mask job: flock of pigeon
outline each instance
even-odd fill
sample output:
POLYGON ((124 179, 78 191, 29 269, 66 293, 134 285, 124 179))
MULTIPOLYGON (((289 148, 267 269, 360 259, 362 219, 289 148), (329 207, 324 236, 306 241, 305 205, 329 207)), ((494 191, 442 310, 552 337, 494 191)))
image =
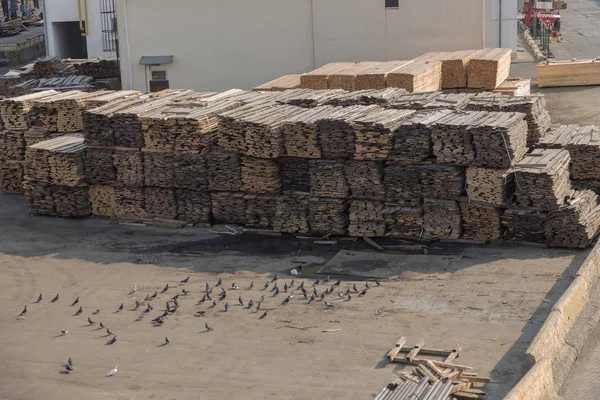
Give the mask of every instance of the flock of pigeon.
MULTIPOLYGON (((287 295, 280 304, 287 305, 295 296, 295 291, 300 291, 304 299, 310 304, 316 301, 322 301, 325 309, 333 309, 334 305, 327 300, 328 295, 332 297, 337 289, 337 299, 347 301, 352 300, 352 294, 361 297, 365 296, 370 288, 369 281, 366 281, 364 287, 359 289, 355 283, 343 292, 339 290, 341 283, 340 278, 329 286, 330 278, 318 279, 311 284, 311 289, 307 288, 304 281, 294 288, 295 279, 284 283, 283 288, 279 287, 279 273, 265 283, 261 290, 269 295, 262 294, 256 303, 252 300, 245 302, 242 295, 238 295, 237 302, 240 306, 245 307, 254 314, 261 312, 259 319, 267 318, 269 309, 261 310, 261 306, 268 297, 274 298, 282 292, 287 295), (326 289, 319 291, 319 285, 329 285, 326 289)), ((221 301, 224 313, 229 310, 231 304, 227 301, 229 292, 223 286, 223 282, 220 278, 214 286, 206 283, 203 297, 197 302, 197 306, 208 305, 205 310, 196 311, 197 316, 202 317, 206 314, 208 309, 216 309, 221 301), (213 289, 220 288, 220 292, 216 294, 213 289)), ((185 288, 181 288, 181 293, 175 295, 167 301, 163 313, 150 321, 155 326, 163 325, 170 314, 176 313, 180 305, 179 296, 187 296, 192 293, 185 288)), ((150 303, 159 296, 159 292, 155 291, 152 295, 148 294, 143 301, 136 300, 132 311, 138 311, 141 307, 145 306, 135 321, 140 321, 155 308, 150 303)), ((117 342, 117 335, 99 321, 99 328, 106 329, 107 335, 112 336, 105 345, 112 345, 117 342)), ((65 366, 66 374, 74 370, 74 362, 70 356, 65 366)), ((116 365, 105 377, 113 377, 117 372, 116 365)), ((122 302, 115 312, 123 312, 126 306, 122 302)), ((89 315, 86 319, 90 326, 97 324, 89 315)), ((240 290, 239 285, 233 282, 230 291, 240 290)), ((84 312, 81 304, 74 315, 78 316, 84 312)), ((208 333, 215 329, 205 322, 205 328, 208 333)), ((19 317, 23 316, 29 311, 26 304, 19 317)), ((78 305, 80 301, 79 295, 72 303, 73 307, 78 305)), ((189 276, 179 283, 185 286, 190 280, 189 276)), ((172 340, 167 336, 162 346, 168 345, 172 340)), ((170 288, 168 283, 160 293, 165 294, 170 288)), ((41 292, 35 303, 40 303, 44 299, 41 292)), ((54 303, 58 301, 60 297, 58 293, 50 302, 54 303)), ((134 294, 138 287, 134 285, 128 295, 134 294)), ((100 315, 100 308, 92 312, 92 316, 100 315)), ((377 286, 381 286, 380 282, 376 279, 371 283, 377 286)), ((247 290, 252 290, 255 286, 252 280, 247 290)), ((63 336, 68 334, 68 330, 61 330, 63 336)))

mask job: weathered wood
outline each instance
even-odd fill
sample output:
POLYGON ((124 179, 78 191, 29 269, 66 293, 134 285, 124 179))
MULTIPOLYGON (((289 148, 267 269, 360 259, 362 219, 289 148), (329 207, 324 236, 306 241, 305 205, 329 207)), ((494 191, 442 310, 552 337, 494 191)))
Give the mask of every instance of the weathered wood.
POLYGON ((450 200, 459 200, 463 194, 465 186, 465 168, 461 167, 444 166, 436 165, 431 165, 427 166, 423 166, 419 168, 419 178, 421 183, 422 193, 422 197, 431 199, 450 200))
POLYGON ((207 156, 208 187, 212 191, 230 191, 235 192, 240 190, 242 185, 241 168, 241 159, 239 154, 219 150, 211 151, 207 156))
POLYGON ((350 236, 361 237, 384 237, 386 230, 386 225, 383 213, 384 207, 384 203, 381 201, 365 200, 354 200, 350 202, 349 211, 349 220, 348 233, 350 236))
POLYGON ((459 203, 462 217, 462 238, 477 240, 486 240, 499 239, 502 235, 502 230, 501 217, 502 213, 500 208, 472 203, 472 204, 462 202, 459 203))
POLYGON ((278 163, 274 160, 249 157, 243 156, 241 162, 242 190, 247 193, 264 194, 278 194, 281 190, 281 178, 278 163))
POLYGON ((476 125, 472 126, 470 130, 473 140, 476 155, 474 161, 476 165, 494 168, 507 168, 520 160, 527 151, 527 124, 525 120, 525 114, 519 113, 506 113, 490 112, 487 116, 476 125))
POLYGON ((346 235, 349 221, 348 218, 348 204, 346 200, 342 199, 338 199, 311 197, 309 200, 309 213, 308 218, 311 233, 319 235, 346 235))
POLYGON ((33 106, 35 101, 55 95, 59 92, 52 90, 48 90, 11 98, 8 98, 0 100, 0 117, 4 129, 13 130, 27 130, 29 127, 29 121, 28 114, 33 106))
POLYGON ((356 200, 360 199, 379 200, 384 200, 385 196, 385 189, 383 181, 383 162, 377 161, 367 161, 347 160, 344 166, 344 170, 346 181, 350 190, 350 198, 356 200))
POLYGON ((403 166, 387 165, 384 170, 384 180, 385 198, 386 202, 410 205, 418 205, 421 203, 422 193, 421 170, 420 166, 403 166))
POLYGON ((394 142, 394 133, 402 123, 412 116, 415 112, 408 110, 402 110, 388 109, 386 110, 376 111, 353 119, 354 132, 355 138, 355 149, 353 158, 357 160, 378 160, 383 161, 387 159, 392 150, 394 142))
POLYGON ((468 167, 466 171, 466 190, 468 198, 472 201, 481 202, 499 206, 505 204, 510 204, 513 202, 515 193, 515 184, 514 175, 512 171, 508 169, 494 169, 482 167, 468 167))
POLYGON ((545 224, 546 226, 547 213, 536 211, 513 209, 507 209, 504 213, 501 221, 504 228, 505 228, 504 239, 518 241, 540 243, 546 243, 545 224))
POLYGON ((383 216, 386 223, 386 236, 399 237, 417 239, 421 237, 423 230, 423 209, 419 206, 408 206, 390 203, 385 203, 385 207, 382 211, 383 216))
POLYGON ((426 199, 423 206, 423 238, 428 240, 435 239, 457 239, 461 237, 462 233, 462 228, 460 208, 457 203, 453 201, 433 200, 426 199))
POLYGON ((310 189, 311 195, 315 197, 336 198, 342 199, 347 197, 349 193, 349 187, 344 172, 344 161, 340 160, 311 160, 309 164, 310 181, 311 183, 310 189))
POLYGON ((598 196, 590 190, 576 192, 567 201, 566 206, 554 212, 548 214, 545 230, 549 246, 554 247, 585 248, 589 245, 600 227, 600 207, 598 204, 598 196))
POLYGON ((583 60, 561 60, 559 61, 551 60, 539 63, 537 67, 538 87, 554 87, 575 86, 596 85, 600 84, 600 61, 597 59, 587 59, 583 60))
POLYGON ((273 229, 276 216, 278 200, 278 196, 274 195, 258 194, 245 194, 246 208, 245 225, 252 228, 265 229, 273 229))
POLYGON ((289 157, 282 157, 276 160, 278 161, 281 180, 281 188, 282 192, 302 192, 306 193, 310 192, 310 183, 309 160, 305 158, 289 157))
POLYGON ((600 166, 597 164, 600 159, 600 127, 596 126, 584 126, 579 129, 576 134, 571 137, 567 142, 565 146, 569 153, 571 159, 570 168, 570 174, 572 179, 580 180, 593 179, 600 180, 600 166))
POLYGON ((4 162, 0 161, 0 192, 16 194, 20 194, 24 193, 23 184, 24 171, 23 162, 19 161, 12 161, 4 162))
POLYGON ((217 223, 221 223, 246 224, 246 210, 247 206, 244 193, 236 192, 211 192, 212 212, 214 218, 217 223))
POLYGON ((36 182, 41 182, 55 185, 70 186, 79 186, 84 184, 84 162, 83 155, 85 148, 83 136, 80 134, 70 134, 37 143, 28 148, 25 159, 25 179, 36 182))
POLYGON ((27 181, 23 183, 26 200, 32 214, 57 216, 62 217, 84 217, 90 214, 90 207, 87 186, 62 186, 39 182, 27 181))
POLYGON ((102 185, 89 185, 89 197, 92 215, 96 216, 109 218, 116 217, 117 211, 116 189, 112 186, 102 185))
POLYGON ((273 229, 278 232, 287 233, 309 233, 309 219, 308 214, 310 196, 306 193, 298 192, 288 192, 278 198, 273 224, 273 229))

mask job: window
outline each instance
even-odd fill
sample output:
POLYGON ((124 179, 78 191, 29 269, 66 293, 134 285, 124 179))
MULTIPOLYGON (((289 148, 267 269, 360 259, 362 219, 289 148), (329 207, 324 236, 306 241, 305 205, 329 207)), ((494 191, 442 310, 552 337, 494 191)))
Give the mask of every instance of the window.
POLYGON ((385 0, 385 7, 388 8, 399 8, 399 0, 385 0))
POLYGON ((167 79, 165 70, 157 70, 155 71, 151 71, 152 73, 152 75, 151 79, 154 80, 165 80, 167 79))

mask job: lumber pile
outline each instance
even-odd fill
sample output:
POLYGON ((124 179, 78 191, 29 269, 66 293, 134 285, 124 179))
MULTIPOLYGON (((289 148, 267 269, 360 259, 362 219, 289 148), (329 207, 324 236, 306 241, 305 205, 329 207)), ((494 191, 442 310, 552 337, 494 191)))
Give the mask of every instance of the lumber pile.
POLYGON ((273 229, 278 232, 287 233, 309 233, 308 211, 310 194, 301 192, 287 192, 278 198, 275 215, 273 223, 273 229))
POLYGON ((428 199, 455 200, 459 200, 463 194, 465 186, 465 168, 461 167, 446 166, 440 165, 428 165, 420 167, 419 176, 421 184, 422 197, 428 199))
POLYGON ((301 76, 301 87, 316 90, 322 90, 330 88, 329 83, 329 76, 348 68, 352 67, 355 64, 351 62, 338 62, 327 64, 310 72, 306 73, 301 76))
POLYGON ((253 88, 253 91, 284 91, 290 89, 295 89, 301 87, 301 74, 292 74, 290 75, 285 75, 279 78, 275 79, 253 88))
POLYGON ((568 200, 566 206, 555 212, 549 213, 546 223, 546 235, 549 246, 554 247, 585 248, 589 246, 596 233, 600 227, 600 207, 598 204, 598 196, 593 192, 588 190, 574 193, 568 200))
POLYGON ((350 202, 349 211, 349 218, 348 235, 356 237, 381 237, 385 235, 386 229, 385 219, 383 214, 384 204, 382 201, 367 200, 354 200, 350 202))
POLYGON ((67 59, 62 61, 71 64, 76 72, 80 75, 84 75, 89 76, 95 79, 99 79, 120 78, 120 71, 118 59, 109 57, 105 58, 81 59, 67 59))
POLYGON ((331 115, 340 108, 328 106, 322 106, 309 109, 284 121, 282 126, 283 142, 286 154, 292 157, 315 158, 321 158, 321 152, 318 139, 318 127, 317 122, 323 118, 331 115))
POLYGON ((502 236, 501 209, 491 206, 473 203, 467 203, 461 202, 460 205, 462 220, 462 238, 473 240, 486 240, 498 239, 502 236))
POLYGON ((340 160, 310 160, 309 164, 310 182, 310 192, 312 196, 317 197, 336 198, 343 199, 347 197, 349 193, 349 189, 344 172, 344 161, 340 160))
POLYGON ((116 191, 115 187, 108 185, 90 185, 88 189, 90 205, 91 205, 91 213, 95 216, 107 218, 112 218, 117 216, 117 210, 116 191))
POLYGON ((466 169, 466 190, 469 200, 476 202, 481 202, 499 206, 512 203, 514 198, 515 190, 515 184, 514 175, 510 169, 496 169, 472 166, 466 169))
POLYGON ((514 78, 509 77, 496 88, 493 92, 496 93, 500 93, 511 97, 524 96, 529 96, 531 93, 531 79, 525 78, 514 77, 514 78))
POLYGON ((384 170, 384 180, 385 198, 386 202, 414 205, 420 204, 422 194, 421 171, 421 167, 417 166, 403 166, 387 165, 384 170))
POLYGON ((71 75, 75 70, 73 66, 69 63, 64 62, 55 56, 47 56, 47 57, 40 59, 36 61, 33 67, 33 75, 39 78, 54 77, 65 75, 71 75))
POLYGON ((145 191, 143 187, 130 187, 119 186, 114 187, 116 208, 115 216, 119 218, 136 219, 143 219, 147 217, 147 214, 145 210, 145 191))
POLYGON ((442 73, 442 63, 439 61, 416 61, 399 68, 387 74, 387 86, 392 87, 403 88, 410 92, 426 92, 437 91, 441 89, 442 73))
POLYGON ((146 214, 146 218, 158 218, 162 219, 173 220, 177 218, 177 202, 175 196, 175 189, 158 187, 150 187, 146 186, 144 190, 144 209, 146 214))
MULTIPOLYGON (((583 128, 579 125, 552 125, 548 131, 535 146, 538 148, 545 148, 564 149, 581 130, 583 128)), ((594 127, 590 126, 590 132, 594 127)))
POLYGON ((245 225, 252 228, 261 229, 267 229, 269 230, 273 228, 276 216, 278 200, 278 196, 272 195, 248 194, 245 195, 246 205, 246 210, 245 225))
POLYGON ((398 69, 412 63, 412 60, 403 61, 393 61, 377 63, 373 63, 367 68, 356 74, 356 90, 373 89, 382 89, 392 85, 387 85, 388 75, 398 69))
POLYGON ((600 84, 600 59, 595 59, 573 60, 559 60, 561 61, 550 60, 539 63, 537 67, 538 87, 556 87, 573 86, 596 85, 600 84))
POLYGON ((570 190, 569 169, 570 158, 569 154, 566 150, 552 149, 535 149, 515 165, 516 193, 517 204, 521 206, 533 207, 542 211, 551 211, 556 210, 563 205, 564 201, 570 190))
POLYGON ((526 115, 519 113, 504 113, 490 112, 485 119, 470 129, 476 154, 474 161, 475 165, 497 168, 508 168, 515 162, 519 161, 527 151, 527 124, 524 119, 526 115))
POLYGON ((439 97, 443 95, 443 93, 438 91, 431 91, 433 92, 417 93, 410 93, 399 97, 389 102, 388 108, 400 109, 417 110, 422 110, 426 109, 426 106, 439 97))
POLYGON ((546 238, 545 229, 547 217, 547 213, 537 211, 513 209, 507 209, 502 216, 501 222, 505 230, 504 235, 504 239, 513 241, 537 243, 546 243, 546 238))
POLYGON ((142 185, 140 182, 130 182, 132 186, 138 186, 155 187, 168 188, 173 187, 175 180, 175 172, 177 168, 175 160, 175 154, 171 152, 145 151, 146 152, 130 151, 119 151, 122 155, 133 154, 140 157, 143 163, 143 168, 141 169, 144 181, 142 185))
POLYGON ((116 171, 116 183, 122 185, 130 187, 143 187, 144 183, 144 162, 143 153, 137 149, 123 148, 114 149, 113 156, 113 164, 116 171))
MULTIPOLYGON (((365 61, 366 62, 361 62, 335 72, 328 76, 329 89, 342 89, 348 91, 354 91, 358 89, 357 84, 357 76, 373 71, 381 70, 384 66, 385 63, 381 62, 377 62, 365 61)), ((365 86, 363 89, 367 89, 365 86)), ((388 78, 389 80, 389 73, 388 78)))
POLYGON ((511 55, 512 51, 510 49, 492 48, 482 50, 469 60, 467 86, 471 88, 492 90, 496 88, 509 77, 511 64, 512 60, 511 55))
POLYGON ((25 158, 25 175, 27 180, 61 186, 76 186, 84 184, 84 172, 83 153, 85 148, 84 143, 83 136, 79 134, 72 134, 59 137, 41 142, 31 146, 27 150, 25 158))
POLYGON ((241 157, 241 166, 242 190, 247 193, 264 194, 275 194, 280 192, 281 188, 281 182, 279 166, 275 160, 267 159, 260 159, 252 157, 241 157))
POLYGON ((386 203, 382 212, 386 225, 386 236, 413 239, 420 239, 423 229, 423 209, 419 206, 408 206, 390 203, 386 203))
POLYGON ((176 189, 177 217, 176 219, 190 223, 209 222, 211 218, 211 211, 212 205, 210 193, 206 190, 184 189, 176 189))
POLYGON ((5 131, 2 135, 2 146, 3 154, 2 159, 6 160, 15 161, 23 161, 25 156, 26 144, 24 136, 24 132, 18 131, 5 131))
POLYGON ((394 132, 403 122, 411 117, 414 112, 409 110, 403 110, 386 109, 377 111, 353 119, 355 139, 355 150, 353 158, 357 160, 376 160, 385 161, 388 157, 393 147, 394 132))
POLYGON ((0 161, 0 192, 16 194, 20 194, 24 193, 23 186, 23 181, 24 171, 23 162, 17 161, 0 161))
POLYGON ((437 96, 430 101, 422 104, 422 109, 427 110, 453 110, 458 111, 463 109, 470 101, 472 97, 472 94, 464 93, 444 93, 438 96, 437 96))
POLYGON ((581 191, 584 190, 591 190, 598 194, 600 194, 600 180, 595 179, 591 179, 587 180, 571 180, 572 189, 581 191))
POLYGON ((206 155, 193 153, 179 152, 174 152, 174 166, 173 181, 170 187, 183 189, 202 190, 207 190, 208 186, 208 176, 207 159, 206 155))
POLYGON ((456 239, 460 238, 462 231, 461 214, 460 209, 457 203, 453 201, 439 200, 432 200, 426 199, 423 205, 423 239, 456 239))
POLYGON ((215 222, 220 223, 227 223, 246 224, 246 208, 247 208, 245 196, 243 193, 237 192, 210 192, 211 200, 211 206, 212 212, 215 222))
POLYGON ((282 157, 277 160, 279 168, 281 183, 281 188, 282 192, 302 192, 306 193, 310 192, 311 179, 309 169, 309 161, 307 158, 287 157, 282 157))
POLYGON ((455 52, 443 53, 438 58, 442 63, 442 74, 441 85, 442 89, 463 88, 467 88, 467 72, 471 60, 479 54, 482 50, 465 50, 455 52))
POLYGON ((344 92, 330 98, 322 103, 325 105, 348 107, 356 105, 376 105, 385 106, 401 98, 408 93, 406 90, 398 88, 387 88, 383 89, 371 89, 359 90, 352 92, 344 92))
POLYGON ((117 183, 117 172, 113 162, 114 150, 110 149, 89 148, 85 148, 84 157, 84 166, 86 178, 86 182, 90 185, 111 185, 117 183))
POLYGON ((288 105, 305 108, 311 108, 323 105, 332 99, 334 99, 341 95, 346 95, 345 91, 339 89, 331 90, 325 90, 317 91, 309 89, 297 89, 295 90, 289 90, 284 92, 281 96, 275 97, 271 100, 283 105, 288 105))
POLYGON ((339 199, 312 197, 309 199, 308 218, 311 233, 319 235, 345 235, 347 231, 349 221, 348 218, 348 205, 346 199, 339 199))
POLYGON ((572 179, 579 180, 587 180, 589 179, 600 180, 600 166, 598 166, 598 160, 600 160, 600 127, 594 126, 586 126, 580 128, 577 133, 568 140, 566 144, 566 148, 569 152, 571 160, 570 167, 570 174, 572 179))
POLYGON ((13 130, 26 130, 29 128, 28 121, 28 114, 33 106, 35 101, 57 94, 56 91, 49 90, 11 98, 8 98, 0 100, 0 116, 4 129, 13 130))
POLYGON ((488 117, 488 113, 484 112, 461 112, 448 115, 437 120, 433 125, 432 135, 433 149, 433 153, 439 163, 467 165, 473 163, 475 159, 475 149, 473 143, 471 132, 471 127, 479 124, 488 117))
POLYGON ((84 217, 90 214, 88 191, 87 186, 61 186, 40 182, 24 181, 25 198, 32 214, 41 215, 47 215, 63 217, 84 217))
POLYGON ((240 190, 242 185, 241 160, 240 155, 238 154, 215 149, 207 155, 207 162, 208 186, 210 191, 230 191, 235 192, 240 190))
POLYGON ((345 164, 344 169, 346 181, 350 190, 350 199, 362 199, 383 200, 385 197, 385 190, 383 180, 383 163, 378 161, 366 161, 348 160, 345 164))

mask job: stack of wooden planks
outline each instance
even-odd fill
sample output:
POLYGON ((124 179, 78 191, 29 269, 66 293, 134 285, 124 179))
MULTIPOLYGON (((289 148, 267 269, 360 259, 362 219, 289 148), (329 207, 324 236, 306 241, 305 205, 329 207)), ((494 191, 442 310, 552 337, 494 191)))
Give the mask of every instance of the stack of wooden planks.
POLYGON ((373 63, 367 68, 359 72, 356 76, 356 90, 373 89, 383 89, 389 86, 393 86, 387 84, 389 74, 400 68, 412 63, 412 59, 407 61, 393 61, 377 63, 373 63))
POLYGON ((282 192, 302 192, 306 193, 310 192, 310 182, 309 159, 305 158, 289 157, 282 157, 276 160, 278 161, 281 183, 281 188, 282 192))
POLYGON ((251 157, 247 157, 243 156, 241 162, 242 190, 247 193, 264 194, 278 194, 281 190, 281 180, 279 166, 276 160, 268 159, 262 159, 251 157))
POLYGON ((133 219, 143 219, 147 217, 147 214, 145 208, 145 189, 142 187, 133 187, 118 186, 114 187, 115 195, 115 202, 116 206, 115 213, 115 217, 133 219))
POLYGON ((409 93, 404 89, 396 88, 386 88, 384 89, 371 89, 359 90, 352 92, 343 92, 323 102, 324 105, 340 106, 347 107, 358 105, 374 105, 386 106, 409 93))
POLYGON ((351 62, 337 62, 327 64, 308 73, 302 75, 300 79, 302 88, 306 88, 316 90, 322 90, 330 88, 329 85, 329 76, 348 68, 352 67, 355 64, 351 62))
POLYGON ((514 77, 514 78, 509 77, 496 88, 493 92, 507 95, 511 97, 523 96, 527 96, 531 94, 531 79, 525 78, 514 77))
POLYGON ((515 162, 519 161, 527 151, 527 124, 524 119, 526 115, 519 113, 507 113, 491 112, 479 123, 471 127, 471 133, 476 154, 474 161, 476 165, 494 168, 508 168, 515 162))
POLYGON ((23 163, 19 161, 0 161, 0 192, 16 194, 23 194, 23 180, 24 170, 23 163))
MULTIPOLYGON (((465 50, 446 53, 433 53, 433 57, 439 59, 442 63, 442 74, 441 85, 442 89, 463 88, 467 88, 467 72, 471 60, 479 54, 482 50, 465 50)), ((421 57, 425 57, 429 54, 426 54, 421 57)))
POLYGON ((43 91, 12 98, 8 98, 0 100, 0 115, 4 128, 10 130, 27 130, 29 127, 28 115, 33 106, 35 101, 56 95, 58 92, 51 90, 47 91, 43 91))
POLYGON ((596 85, 600 84, 600 58, 594 59, 574 60, 563 60, 559 61, 549 60, 538 64, 537 69, 538 87, 554 87, 573 86, 596 85))
POLYGON ((468 70, 468 87, 471 88, 492 90, 496 88, 509 77, 512 59, 511 55, 512 51, 510 49, 494 48, 489 48, 482 50, 470 59, 468 70))
POLYGON ((116 184, 132 187, 142 187, 144 184, 144 160, 143 153, 137 149, 125 148, 116 148, 113 153, 113 165, 116 171, 116 184))
POLYGON ((460 209, 457 203, 453 201, 441 200, 432 200, 426 199, 423 205, 423 238, 428 240, 437 239, 457 239, 461 237, 462 233, 462 226, 460 209))
POLYGON ((293 157, 314 158, 321 158, 321 152, 318 140, 318 127, 317 122, 326 116, 330 116, 340 108, 326 106, 322 106, 309 109, 284 121, 282 126, 283 142, 286 154, 293 157))
POLYGON ((593 192, 589 190, 574 192, 567 202, 567 206, 548 214, 545 231, 549 246, 556 247, 583 248, 588 247, 600 227, 600 207, 598 204, 598 196, 593 192))
POLYGON ((400 96, 390 101, 388 107, 398 109, 419 110, 423 110, 427 108, 427 105, 439 97, 443 95, 443 93, 438 91, 431 91, 433 92, 419 93, 412 93, 400 96))
POLYGON ((394 143, 394 133, 402 123, 413 115, 415 111, 407 110, 403 110, 386 109, 377 111, 353 119, 355 139, 355 150, 353 158, 357 160, 376 160, 385 161, 391 153, 394 143))
POLYGON ((273 225, 273 229, 278 232, 287 233, 309 233, 308 211, 310 194, 302 192, 285 192, 281 197, 279 195, 273 225))
POLYGON ((422 194, 421 171, 421 167, 417 166, 403 166, 387 165, 384 170, 384 180, 385 198, 386 202, 398 204, 405 204, 416 205, 420 204, 422 194))
POLYGON ((162 219, 173 220, 177 218, 177 203, 175 195, 175 189, 159 187, 147 187, 144 188, 144 209, 146 214, 146 218, 158 218, 162 219))
POLYGON ((252 228, 261 229, 272 229, 275 223, 278 200, 278 196, 272 195, 266 195, 249 194, 245 195, 246 205, 246 220, 245 225, 252 228))
POLYGON ((84 166, 86 178, 86 182, 90 185, 111 185, 117 183, 117 175, 113 160, 114 150, 110 149, 91 148, 85 148, 84 157, 84 166))
POLYGON ((382 201, 368 200, 354 200, 350 202, 349 211, 349 218, 348 235, 356 237, 383 237, 386 232, 386 222, 383 214, 384 204, 382 201))
POLYGON ((32 72, 34 76, 41 78, 48 77, 55 77, 63 75, 71 75, 75 71, 74 66, 67 62, 64 62, 55 56, 48 56, 38 60, 34 63, 32 72))
POLYGON ((201 222, 205 223, 211 221, 211 210, 212 206, 210 193, 206 190, 182 189, 176 189, 177 215, 177 219, 183 221, 190 223, 196 223, 201 222))
MULTIPOLYGON (((329 88, 332 89, 342 89, 348 91, 354 91, 358 89, 357 84, 357 76, 368 73, 368 71, 381 71, 385 63, 381 62, 377 62, 365 61, 366 62, 361 62, 340 70, 333 73, 328 76, 329 88)), ((364 81, 362 89, 368 89, 364 87, 364 81)), ((390 75, 388 74, 388 80, 390 75)))
POLYGON ((88 192, 88 188, 84 186, 58 186, 40 182, 24 181, 25 198, 32 214, 43 215, 49 215, 63 217, 84 217, 90 215, 90 210, 88 192))
POLYGON ((472 166, 467 168, 466 173, 466 190, 469 200, 476 202, 481 202, 499 206, 505 204, 510 204, 514 200, 515 188, 515 184, 514 175, 510 169, 496 169, 472 166))
POLYGON ((501 217, 502 213, 500 209, 490 205, 464 202, 459 203, 462 217, 462 238, 473 240, 481 240, 485 241, 500 238, 502 234, 502 228, 501 217))
POLYGON ((554 211, 564 204, 565 198, 571 190, 569 176, 569 168, 570 158, 569 154, 566 150, 554 149, 535 149, 515 165, 516 193, 517 204, 521 206, 533 207, 541 211, 554 211))
POLYGON ((382 211, 383 216, 386 223, 386 236, 413 239, 420 239, 423 229, 423 209, 419 206, 407 206, 399 204, 387 203, 382 211))
POLYGON ((244 193, 238 192, 210 192, 213 218, 218 223, 228 223, 245 224, 246 220, 246 210, 247 206, 244 193))
POLYGON ((433 153, 439 163, 467 165, 473 163, 475 159, 475 150, 472 139, 471 130, 472 126, 481 124, 483 120, 487 119, 488 113, 484 112, 461 112, 448 115, 437 120, 433 125, 432 135, 433 149, 433 153))
POLYGON ((441 89, 442 77, 442 63, 439 61, 416 61, 399 68, 387 74, 387 86, 392 87, 403 88, 410 92, 426 92, 437 91, 441 89))
POLYGON ((571 178, 575 180, 588 180, 586 179, 600 180, 600 167, 598 163, 600 155, 600 127, 596 126, 586 126, 580 128, 566 143, 566 148, 569 152, 571 160, 570 167, 571 178))
POLYGON ((283 105, 288 105, 305 108, 311 108, 323 105, 329 101, 343 95, 347 94, 347 92, 341 89, 316 91, 309 89, 298 89, 294 90, 289 90, 281 94, 281 96, 269 99, 283 105))
POLYGON ((344 160, 311 160, 309 164, 310 182, 310 194, 315 197, 336 198, 342 199, 347 197, 349 193, 349 189, 344 172, 344 160))
POLYGON ((90 185, 88 189, 92 215, 99 217, 110 218, 116 217, 117 215, 116 191, 115 187, 108 185, 90 185))
POLYGON ((547 217, 547 213, 537 211, 514 209, 506 209, 502 216, 501 222, 505 230, 504 235, 504 239, 513 241, 537 243, 546 243, 546 238, 545 229, 547 217))
POLYGON ((219 149, 215 149, 207 155, 207 163, 208 185, 210 191, 228 191, 235 192, 240 190, 242 185, 241 164, 241 158, 239 154, 223 151, 219 149))
POLYGON ((310 232, 319 235, 345 235, 347 231, 349 221, 348 218, 348 205, 346 199, 339 199, 312 197, 309 200, 308 217, 310 232))
POLYGON ((275 79, 253 88, 253 91, 284 91, 290 89, 295 89, 301 87, 301 74, 292 74, 290 75, 285 75, 281 77, 275 79))
POLYGON ((355 199, 364 199, 383 200, 385 197, 385 190, 383 180, 383 163, 378 161, 366 161, 348 160, 345 164, 345 174, 346 180, 350 189, 350 198, 355 199))
POLYGON ((428 199, 453 200, 459 200, 463 194, 465 186, 465 168, 461 167, 446 166, 440 165, 427 165, 420 168, 419 174, 421 185, 422 197, 428 199))
POLYGON ((67 59, 63 61, 72 65, 79 75, 85 75, 93 77, 95 79, 99 79, 120 78, 119 59, 107 57, 105 58, 79 59, 67 59))
POLYGON ((545 148, 564 149, 571 140, 584 128, 585 128, 591 132, 593 130, 593 126, 585 127, 578 125, 557 125, 559 124, 550 126, 548 131, 535 146, 537 148, 545 148))

